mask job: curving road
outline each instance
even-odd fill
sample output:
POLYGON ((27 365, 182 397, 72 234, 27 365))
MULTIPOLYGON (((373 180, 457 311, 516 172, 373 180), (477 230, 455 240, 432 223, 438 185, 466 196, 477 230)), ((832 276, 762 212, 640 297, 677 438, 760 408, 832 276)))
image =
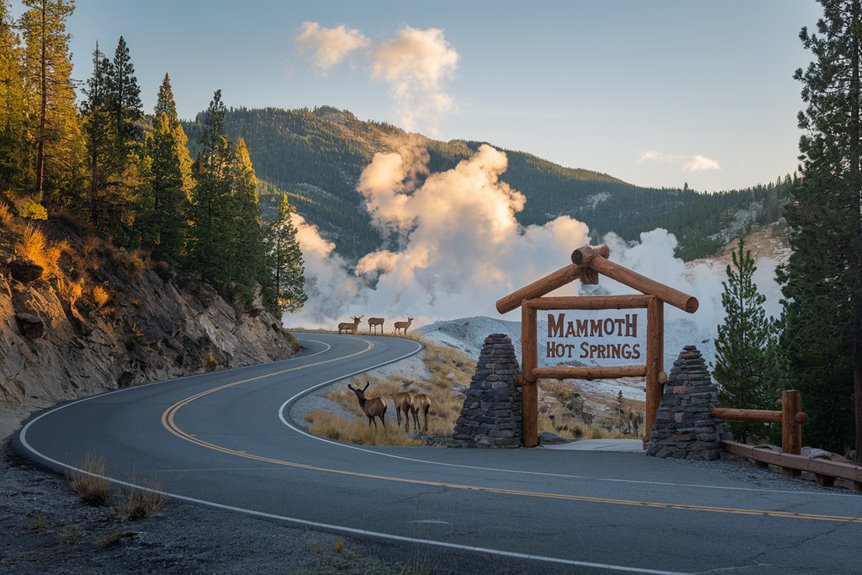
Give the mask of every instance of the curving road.
POLYGON ((17 435, 17 448, 32 459, 57 470, 76 469, 89 453, 105 460, 112 482, 142 486, 155 485, 172 497, 288 522, 431 549, 431 556, 472 557, 471 572, 490 569, 494 561, 509 561, 528 572, 617 573, 667 573, 846 574, 862 572, 862 496, 832 492, 757 489, 752 483, 725 474, 722 467, 663 461, 631 453, 544 450, 473 450, 417 448, 365 448, 314 438, 290 421, 290 405, 306 391, 417 353, 420 346, 409 339, 305 333, 303 353, 285 361, 216 372, 111 392, 61 405, 32 418, 17 435))

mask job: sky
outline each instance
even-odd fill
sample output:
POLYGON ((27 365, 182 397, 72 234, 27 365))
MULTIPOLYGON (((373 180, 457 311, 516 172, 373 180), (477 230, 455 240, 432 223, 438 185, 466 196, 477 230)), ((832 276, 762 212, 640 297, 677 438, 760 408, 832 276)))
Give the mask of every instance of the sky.
MULTIPOLYGON (((822 10, 814 0, 536 0, 516 2, 505 0, 436 0, 432 2, 383 0, 247 1, 208 0, 78 0, 68 23, 76 79, 83 82, 92 71, 91 55, 96 42, 111 56, 121 34, 128 44, 147 112, 152 110, 163 74, 169 73, 181 118, 191 118, 206 107, 218 88, 227 106, 296 108, 329 105, 349 110, 361 119, 384 121, 437 138, 486 141, 500 148, 530 152, 565 166, 603 172, 637 185, 717 191, 764 183, 795 170, 799 134, 795 115, 804 107, 792 72, 810 61, 797 36, 802 26, 813 28, 822 10), (425 54, 422 70, 411 70, 398 51, 412 47, 425 54)), ((21 13, 19 0, 12 0, 13 12, 21 13)))

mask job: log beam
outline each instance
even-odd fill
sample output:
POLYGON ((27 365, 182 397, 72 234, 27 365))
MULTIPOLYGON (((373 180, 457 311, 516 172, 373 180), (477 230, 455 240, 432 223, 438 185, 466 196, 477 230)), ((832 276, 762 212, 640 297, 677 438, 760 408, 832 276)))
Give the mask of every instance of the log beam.
POLYGON ((699 305, 697 298, 655 281, 616 263, 610 261, 599 255, 595 255, 590 261, 590 267, 602 274, 641 292, 646 294, 655 296, 667 303, 685 311, 692 314, 698 309, 699 305))
POLYGON ((568 367, 564 366, 537 368, 533 368, 531 373, 534 378, 557 379, 584 379, 588 380, 601 379, 612 379, 624 377, 645 377, 647 369, 645 365, 631 365, 633 366, 577 367, 568 367))
POLYGON ((499 313, 504 314, 517 308, 523 300, 538 298, 573 281, 581 278, 581 266, 571 264, 560 269, 500 299, 496 303, 496 308, 499 313))
POLYGON ((571 259, 574 264, 585 266, 589 266, 590 261, 597 255, 605 258, 609 258, 609 247, 604 244, 596 246, 584 246, 573 251, 571 259))

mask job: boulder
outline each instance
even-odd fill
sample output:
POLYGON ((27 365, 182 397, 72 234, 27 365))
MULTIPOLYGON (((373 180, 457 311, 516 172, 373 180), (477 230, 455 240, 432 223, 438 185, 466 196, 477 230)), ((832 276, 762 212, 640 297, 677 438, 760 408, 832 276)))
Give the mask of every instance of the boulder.
POLYGON ((20 333, 29 340, 34 340, 40 338, 44 333, 44 323, 38 315, 31 313, 21 312, 15 314, 15 319, 20 333))

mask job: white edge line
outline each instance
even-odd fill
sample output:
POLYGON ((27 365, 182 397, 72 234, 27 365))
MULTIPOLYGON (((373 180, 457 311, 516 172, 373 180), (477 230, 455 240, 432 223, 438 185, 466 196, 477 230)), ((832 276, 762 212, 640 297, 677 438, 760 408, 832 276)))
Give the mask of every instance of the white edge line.
POLYGON ((689 575, 689 572, 677 572, 582 561, 516 552, 480 547, 427 539, 423 539, 379 532, 313 521, 228 505, 169 492, 97 474, 66 464, 43 455, 39 454, 45 460, 69 470, 90 476, 100 478, 121 486, 138 489, 192 503, 245 514, 319 529, 400 542, 432 546, 511 558, 582 567, 587 567, 627 573, 635 573, 651 575, 689 575))
MULTIPOLYGON (((123 389, 82 399, 43 413, 25 426, 19 435, 19 440, 24 447, 41 458, 61 468, 104 479, 115 484, 159 494, 183 501, 246 514, 314 528, 345 533, 357 536, 364 536, 400 542, 432 546, 510 558, 581 567, 595 568, 610 571, 651 575, 686 575, 686 573, 581 561, 508 551, 384 533, 312 521, 243 508, 172 493, 92 473, 46 456, 31 446, 26 440, 26 430, 34 423, 43 417, 72 405, 91 399, 127 390, 123 389)), ((424 348, 415 341, 417 348, 409 353, 396 359, 379 364, 312 387, 299 394, 300 396, 330 383, 401 360, 416 354, 424 348)), ((327 351, 332 347, 316 340, 308 340, 327 345, 327 349, 312 355, 327 351)), ((152 385, 167 383, 163 381, 143 385, 152 385)), ((285 422, 291 428, 301 433, 306 434, 285 422)), ((181 379, 197 376, 187 376, 181 379)), ((136 389, 143 386, 128 389, 136 389)))
POLYGON ((780 490, 692 484, 625 479, 603 478, 522 470, 517 470, 487 467, 441 462, 403 456, 374 450, 350 444, 334 441, 311 434, 292 424, 285 415, 286 409, 290 407, 292 403, 320 388, 348 378, 402 360, 419 352, 422 348, 395 359, 319 383, 300 392, 287 399, 279 408, 278 416, 282 423, 292 430, 306 437, 341 448, 350 449, 379 456, 413 462, 439 466, 535 476, 598 481, 603 482, 661 486, 763 493, 774 493, 813 496, 852 497, 858 497, 851 493, 825 493, 791 490, 780 490))

